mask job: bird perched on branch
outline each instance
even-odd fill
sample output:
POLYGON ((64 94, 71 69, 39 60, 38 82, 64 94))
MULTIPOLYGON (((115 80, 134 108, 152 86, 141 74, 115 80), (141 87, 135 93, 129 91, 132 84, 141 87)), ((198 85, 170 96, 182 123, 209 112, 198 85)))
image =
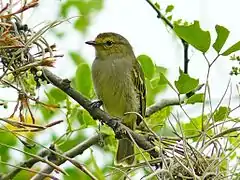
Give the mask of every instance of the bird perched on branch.
MULTIPOLYGON (((145 83, 143 71, 135 56, 132 48, 127 39, 120 35, 115 33, 110 32, 108 33, 102 33, 98 35, 94 41, 87 41, 86 44, 94 46, 96 53, 96 57, 92 65, 92 76, 96 94, 103 103, 104 109, 112 116, 121 118, 123 124, 134 130, 136 125, 140 125, 141 119, 135 112, 139 113, 143 118, 145 114, 146 104, 145 83)), ((135 158, 134 153, 134 145, 132 141, 126 138, 119 140, 116 158, 117 163, 123 163, 132 164, 135 158)))

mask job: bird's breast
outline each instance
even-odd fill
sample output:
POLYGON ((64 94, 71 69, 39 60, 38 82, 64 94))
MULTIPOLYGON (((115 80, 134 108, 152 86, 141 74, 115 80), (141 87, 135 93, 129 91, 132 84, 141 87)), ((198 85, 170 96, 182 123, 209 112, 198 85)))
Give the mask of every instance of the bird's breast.
POLYGON ((138 106, 138 102, 137 97, 131 75, 132 64, 128 61, 124 60, 112 60, 112 62, 107 61, 95 60, 92 66, 92 73, 95 90, 98 98, 102 100, 104 105, 105 110, 112 116, 122 117, 125 112, 132 111, 137 111, 138 106))

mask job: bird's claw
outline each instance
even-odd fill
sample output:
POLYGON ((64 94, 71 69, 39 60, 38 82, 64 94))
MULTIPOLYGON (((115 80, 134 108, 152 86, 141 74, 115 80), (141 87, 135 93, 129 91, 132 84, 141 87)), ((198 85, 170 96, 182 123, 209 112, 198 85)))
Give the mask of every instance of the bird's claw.
POLYGON ((152 134, 148 134, 147 140, 151 142, 152 143, 156 140, 156 136, 155 138, 152 134))
POLYGON ((94 101, 90 104, 91 108, 99 108, 103 105, 103 101, 99 100, 98 101, 94 101))

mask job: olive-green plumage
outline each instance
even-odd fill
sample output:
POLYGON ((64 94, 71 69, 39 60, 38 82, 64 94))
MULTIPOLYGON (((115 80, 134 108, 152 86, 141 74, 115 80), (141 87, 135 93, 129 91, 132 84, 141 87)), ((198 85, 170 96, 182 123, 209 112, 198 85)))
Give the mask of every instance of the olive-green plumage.
MULTIPOLYGON (((146 101, 145 96, 145 90, 144 75, 141 67, 137 61, 131 46, 127 40, 122 36, 118 34, 114 33, 101 33, 96 37, 95 41, 89 41, 85 43, 95 46, 96 53, 96 57, 92 65, 92 76, 95 89, 97 95, 99 99, 103 101, 103 106, 106 111, 112 116, 121 118, 123 123, 124 124, 133 130, 135 129, 136 123, 139 124, 141 119, 135 114, 126 112, 135 112, 140 113, 144 118, 145 112, 146 101), (125 115, 123 114, 128 113, 125 115)), ((134 161, 134 146, 133 142, 128 139, 120 139, 119 141, 117 153, 116 157, 117 163, 123 163, 132 164, 134 161)))

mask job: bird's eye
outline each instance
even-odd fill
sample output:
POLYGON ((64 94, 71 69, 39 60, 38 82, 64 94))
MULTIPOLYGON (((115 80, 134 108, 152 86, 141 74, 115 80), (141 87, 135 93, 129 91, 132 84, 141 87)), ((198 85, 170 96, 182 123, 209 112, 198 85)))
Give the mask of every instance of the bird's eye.
POLYGON ((108 46, 112 46, 113 44, 113 42, 109 40, 107 41, 106 42, 107 47, 108 46))

